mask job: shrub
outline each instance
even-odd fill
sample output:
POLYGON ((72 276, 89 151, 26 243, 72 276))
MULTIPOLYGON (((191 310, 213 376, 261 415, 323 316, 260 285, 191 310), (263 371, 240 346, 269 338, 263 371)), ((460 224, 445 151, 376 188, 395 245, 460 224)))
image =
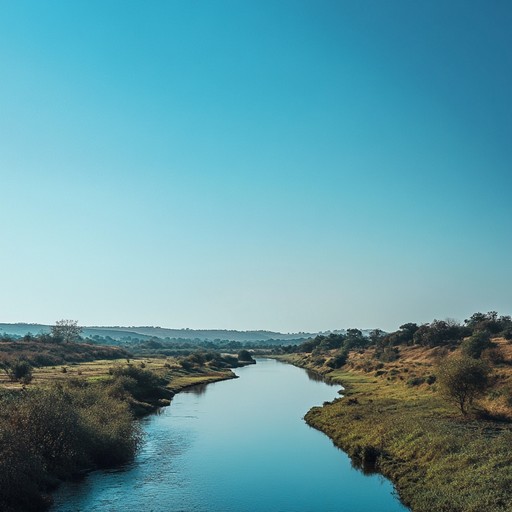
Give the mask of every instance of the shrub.
POLYGON ((438 378, 434 375, 429 375, 426 379, 426 383, 429 385, 431 385, 435 383, 437 379, 438 378))
POLYGON ((27 361, 21 360, 17 360, 12 364, 7 366, 7 371, 9 378, 13 381, 21 382, 27 384, 32 381, 33 377, 32 372, 32 367, 27 361))
POLYGON ((452 357, 445 360, 440 366, 438 370, 438 380, 442 396, 458 406, 462 414, 466 415, 468 409, 476 398, 483 393, 489 384, 490 369, 484 362, 465 356, 460 357, 452 357))
POLYGON ((166 381, 152 372, 135 366, 130 365, 123 367, 116 367, 112 369, 112 374, 114 378, 114 384, 123 388, 127 392, 131 394, 136 400, 142 401, 155 400, 161 398, 167 398, 168 394, 164 388, 166 381))
POLYGON ((488 331, 477 331, 463 342, 461 348, 464 355, 477 359, 481 357, 482 352, 486 349, 493 347, 494 345, 490 340, 490 335, 488 331))
POLYGON ((4 394, 0 399, 0 510, 7 512, 23 511, 34 512, 41 510, 48 504, 43 494, 56 477, 67 478, 79 470, 96 466, 103 466, 126 462, 132 458, 141 438, 139 424, 134 422, 127 403, 116 399, 108 393, 108 387, 98 384, 92 385, 77 380, 66 386, 58 385, 44 390, 37 389, 15 394, 4 394))
POLYGON ((408 378, 407 385, 410 386, 418 386, 424 383, 425 381, 426 380, 422 377, 414 377, 409 379, 408 378))
POLYGON ((327 365, 331 368, 336 369, 340 368, 344 365, 346 364, 348 357, 348 351, 344 350, 340 350, 328 361, 327 365))
POLYGON ((241 350, 238 354, 238 359, 239 361, 248 362, 253 362, 254 360, 250 352, 249 351, 244 349, 245 350, 241 350))

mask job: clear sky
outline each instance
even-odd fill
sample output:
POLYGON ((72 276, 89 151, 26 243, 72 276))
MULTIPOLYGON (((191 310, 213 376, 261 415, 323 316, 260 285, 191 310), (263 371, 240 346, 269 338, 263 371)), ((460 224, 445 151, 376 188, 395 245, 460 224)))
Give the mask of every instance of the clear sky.
POLYGON ((412 2, 408 0, 317 1, 89 0, 0 0, 0 321, 52 322, 61 318, 77 319, 82 324, 315 331, 348 327, 395 329, 402 323, 450 317, 462 320, 477 310, 512 314, 512 3, 506 0, 412 2))

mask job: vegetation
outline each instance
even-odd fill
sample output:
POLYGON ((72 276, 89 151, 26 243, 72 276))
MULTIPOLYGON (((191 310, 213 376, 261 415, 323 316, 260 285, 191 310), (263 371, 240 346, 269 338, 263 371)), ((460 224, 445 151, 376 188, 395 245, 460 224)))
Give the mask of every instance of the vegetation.
POLYGON ((395 485, 403 502, 415 512, 447 511, 452 512, 503 512, 511 510, 512 501, 511 492, 512 476, 510 472, 512 454, 509 449, 512 435, 508 428, 479 420, 461 422, 452 416, 444 401, 418 387, 411 388, 394 384, 384 386, 378 379, 350 371, 334 373, 337 379, 341 379, 346 389, 346 396, 322 407, 313 408, 305 417, 309 424, 323 431, 351 456, 355 465, 369 472, 378 471, 389 477, 395 485))
POLYGON ((76 363, 101 359, 123 359, 131 357, 131 353, 118 347, 106 347, 81 343, 56 343, 50 340, 31 337, 17 340, 5 340, 0 339, 0 364, 2 367, 11 366, 18 361, 25 361, 33 367, 61 365, 67 363, 76 363))
MULTIPOLYGON (((160 348, 169 349, 192 349, 197 348, 210 349, 221 349, 228 348, 235 349, 261 347, 271 347, 282 344, 297 344, 304 341, 313 335, 305 333, 284 334, 276 332, 264 331, 208 330, 180 329, 171 329, 147 326, 131 327, 113 326, 111 327, 83 327, 80 335, 90 343, 95 343, 105 345, 119 345, 129 347, 140 345, 150 350, 152 343, 146 346, 146 342, 155 342, 161 344, 160 348), (230 346, 233 342, 236 346, 230 346)), ((28 333, 51 333, 52 326, 40 324, 14 324, 0 323, 0 338, 3 332, 13 338, 23 337, 28 333)))
POLYGON ((345 397, 312 409, 305 417, 309 424, 323 431, 351 456, 355 464, 367 471, 378 471, 391 478, 403 502, 415 512, 445 511, 450 512, 503 512, 512 510, 512 453, 509 446, 512 441, 512 346, 508 335, 512 329, 511 317, 492 312, 474 314, 462 324, 449 320, 438 320, 422 325, 407 323, 391 334, 376 329, 366 336, 355 329, 342 333, 318 336, 298 345, 274 349, 276 356, 321 374, 327 379, 343 384, 345 397))
POLYGON ((32 372, 32 366, 26 361, 18 359, 11 363, 7 362, 2 365, 5 372, 11 381, 16 382, 20 382, 24 384, 27 384, 31 382, 33 377, 32 372))
MULTIPOLYGON (((0 359, 5 376, 0 379, 0 445, 0 509, 4 512, 29 512, 43 510, 51 503, 50 492, 59 481, 96 467, 106 467, 125 463, 132 458, 141 440, 138 424, 133 419, 168 404, 175 393, 186 387, 235 377, 229 367, 250 363, 239 361, 236 356, 223 355, 218 352, 199 352, 182 359, 168 358, 134 359, 128 352, 115 347, 104 347, 77 342, 65 334, 54 333, 0 341, 0 359), (96 360, 99 355, 104 360, 96 360)), ((66 330, 77 325, 65 325, 66 330)))
POLYGON ((35 388, 24 392, 4 393, 0 400, 0 508, 5 511, 40 510, 50 501, 45 494, 54 486, 58 478, 67 478, 84 469, 108 466, 128 461, 134 454, 140 439, 137 423, 133 422, 128 403, 114 396, 115 381, 108 385, 95 385, 83 382, 70 382, 67 386, 57 385, 44 389, 35 388))
POLYGON ((238 361, 241 363, 246 363, 253 364, 256 362, 252 356, 252 355, 248 350, 242 349, 238 354, 238 361))
POLYGON ((467 356, 451 357, 442 362, 438 369, 438 381, 441 394, 449 400, 455 403, 459 408, 462 414, 466 416, 468 407, 472 406, 475 398, 482 395, 489 385, 489 378, 490 368, 483 362, 467 356))
POLYGON ((59 320, 51 329, 51 335, 55 342, 63 342, 68 343, 77 341, 81 338, 82 328, 78 326, 78 321, 72 320, 59 320))

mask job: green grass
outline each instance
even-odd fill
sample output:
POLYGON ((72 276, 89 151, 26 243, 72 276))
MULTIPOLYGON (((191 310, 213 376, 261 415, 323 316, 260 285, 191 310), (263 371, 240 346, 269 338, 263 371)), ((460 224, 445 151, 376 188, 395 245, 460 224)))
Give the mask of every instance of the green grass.
MULTIPOLYGON (((512 510, 512 432, 509 424, 461 418, 454 409, 443 401, 428 387, 408 387, 404 382, 390 381, 360 372, 337 370, 324 373, 327 379, 344 384, 345 397, 323 406, 313 408, 306 416, 307 423, 324 432, 341 448, 351 456, 355 464, 366 470, 380 472, 392 480, 403 502, 415 512, 503 512, 512 510)), ((295 355, 288 361, 298 364, 302 361, 300 356, 295 355)))

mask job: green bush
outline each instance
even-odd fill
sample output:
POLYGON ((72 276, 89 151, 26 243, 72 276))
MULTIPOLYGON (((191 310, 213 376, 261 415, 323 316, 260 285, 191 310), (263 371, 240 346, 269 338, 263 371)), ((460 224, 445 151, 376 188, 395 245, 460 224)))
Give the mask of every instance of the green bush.
POLYGON ((477 331, 472 335, 468 338, 464 340, 461 346, 462 351, 464 355, 477 359, 481 358, 482 352, 486 349, 491 348, 495 346, 490 340, 490 336, 489 332, 485 331, 477 331))
POLYGON ((444 398, 457 405, 463 415, 467 415, 468 409, 476 398, 483 393, 489 384, 490 369, 484 362, 467 356, 460 357, 451 357, 445 360, 439 367, 437 374, 441 393, 444 398))
POLYGON ((13 364, 8 366, 7 372, 9 376, 12 381, 23 382, 21 383, 27 384, 31 382, 33 378, 32 371, 32 367, 27 361, 23 360, 16 360, 13 364))
POLYGON ((409 379, 408 378, 407 385, 410 386, 418 386, 424 383, 425 382, 425 378, 421 377, 414 377, 409 379))
POLYGON ((36 389, 15 394, 4 394, 0 399, 0 510, 7 512, 30 512, 40 510, 49 502, 44 495, 57 479, 67 478, 82 469, 100 466, 108 466, 128 461, 133 457, 141 438, 139 425, 134 422, 128 404, 109 394, 109 385, 88 385, 78 381, 65 386, 55 386, 48 389, 36 389))
POLYGON ((348 350, 344 349, 340 349, 342 350, 337 351, 335 355, 328 360, 327 365, 329 367, 333 369, 338 369, 342 367, 342 366, 346 364, 348 357, 348 350))
POLYGON ((238 360, 242 362, 253 362, 254 360, 251 354, 248 350, 242 349, 238 354, 238 360))

